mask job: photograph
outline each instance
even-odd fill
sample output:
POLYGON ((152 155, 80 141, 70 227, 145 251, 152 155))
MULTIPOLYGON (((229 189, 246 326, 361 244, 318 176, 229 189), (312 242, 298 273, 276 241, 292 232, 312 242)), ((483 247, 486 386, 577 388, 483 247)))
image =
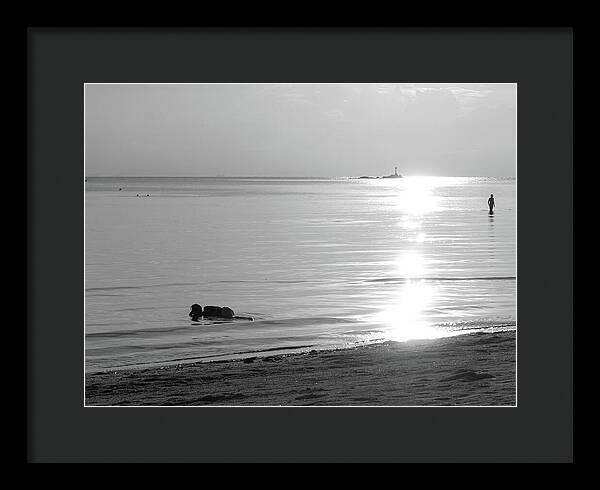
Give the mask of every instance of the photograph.
POLYGON ((390 83, 83 83, 84 251, 82 401, 83 407, 517 407, 517 104, 518 83, 406 82, 390 83))

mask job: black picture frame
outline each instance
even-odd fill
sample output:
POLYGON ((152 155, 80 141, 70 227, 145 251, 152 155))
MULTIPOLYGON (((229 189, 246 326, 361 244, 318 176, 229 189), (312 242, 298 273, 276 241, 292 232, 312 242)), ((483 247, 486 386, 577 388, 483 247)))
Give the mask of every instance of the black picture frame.
POLYGON ((571 462, 573 454, 573 32, 572 28, 498 28, 480 29, 458 28, 151 28, 30 28, 28 32, 28 295, 27 460, 37 462, 571 462), (514 82, 518 84, 517 244, 518 406, 491 408, 207 408, 85 408, 83 397, 83 236, 83 84, 87 82, 514 82))

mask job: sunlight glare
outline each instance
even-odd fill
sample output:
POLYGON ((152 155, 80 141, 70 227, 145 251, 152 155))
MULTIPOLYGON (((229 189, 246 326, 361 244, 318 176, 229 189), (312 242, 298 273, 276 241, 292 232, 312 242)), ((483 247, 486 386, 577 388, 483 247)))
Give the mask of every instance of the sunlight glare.
POLYGON ((439 178, 433 177, 406 177, 398 188, 399 192, 396 201, 396 206, 402 211, 411 215, 418 215, 428 213, 437 210, 439 206, 438 204, 439 198, 433 194, 433 190, 440 184, 439 178))
POLYGON ((395 262, 396 272, 401 276, 406 278, 422 277, 426 270, 425 265, 425 261, 419 253, 415 252, 407 252, 397 258, 395 262))
POLYGON ((431 302, 433 298, 432 286, 421 281, 410 281, 403 286, 393 304, 388 308, 375 315, 374 320, 386 325, 383 332, 386 339, 396 341, 406 341, 416 339, 433 339, 446 336, 445 332, 430 325, 424 315, 424 310, 431 302))

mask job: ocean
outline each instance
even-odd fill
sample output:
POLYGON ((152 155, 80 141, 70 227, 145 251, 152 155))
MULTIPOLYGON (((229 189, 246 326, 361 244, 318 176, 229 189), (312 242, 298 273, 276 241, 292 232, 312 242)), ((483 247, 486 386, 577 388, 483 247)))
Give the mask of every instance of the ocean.
POLYGON ((85 186, 85 366, 89 372, 327 349, 347 348, 372 343, 438 338, 471 333, 516 330, 516 179, 471 177, 408 177, 396 179, 304 178, 178 178, 88 177, 85 186), (228 306, 238 314, 255 320, 192 321, 187 314, 193 304, 228 306), (486 201, 492 192, 496 201, 496 212, 489 216, 486 201))

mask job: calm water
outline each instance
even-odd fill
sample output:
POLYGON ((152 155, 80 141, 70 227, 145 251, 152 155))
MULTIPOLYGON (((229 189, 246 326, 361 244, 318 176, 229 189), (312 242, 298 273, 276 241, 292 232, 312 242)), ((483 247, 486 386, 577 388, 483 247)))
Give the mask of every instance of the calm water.
POLYGON ((211 360, 283 349, 290 351, 353 346, 358 343, 443 337, 469 332, 516 328, 516 183, 514 179, 410 177, 402 179, 354 180, 347 179, 89 178, 86 184, 85 289, 86 370, 91 371, 160 363, 211 360), (188 316, 190 304, 230 306, 239 315, 251 315, 256 321, 192 322, 188 316), (496 214, 489 216, 486 205, 490 192, 496 197, 496 214))

